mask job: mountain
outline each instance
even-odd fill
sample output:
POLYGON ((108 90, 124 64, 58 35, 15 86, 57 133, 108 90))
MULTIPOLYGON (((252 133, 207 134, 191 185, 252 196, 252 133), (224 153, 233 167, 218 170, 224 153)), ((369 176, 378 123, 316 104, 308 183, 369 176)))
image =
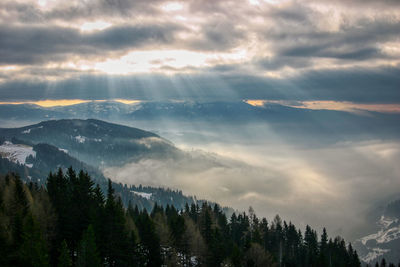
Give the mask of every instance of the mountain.
POLYGON ((172 157, 178 155, 178 150, 168 141, 153 133, 135 128, 114 124, 92 119, 85 120, 73 119, 66 119, 62 120, 56 120, 46 121, 33 125, 18 128, 0 129, 0 136, 7 139, 16 138, 24 142, 33 144, 46 143, 67 151, 72 156, 93 166, 119 166, 138 159, 146 157, 172 157))
POLYGON ((373 264, 376 262, 380 262, 383 257, 386 261, 396 263, 400 262, 400 199, 387 205, 387 206, 376 223, 377 228, 374 232, 357 240, 354 245, 358 252, 361 260, 366 263, 373 264))
MULTIPOLYGON (((40 186, 45 184, 49 172, 57 172, 59 168, 65 173, 69 167, 76 170, 83 170, 89 174, 105 193, 107 189, 107 180, 99 168, 98 159, 109 164, 118 164, 148 157, 157 157, 161 158, 183 156, 183 152, 174 147, 170 142, 153 133, 138 129, 109 123, 103 121, 88 119, 90 120, 70 120, 48 121, 33 125, 18 128, 0 129, 0 174, 5 174, 11 172, 18 173, 21 178, 28 183, 36 183, 40 186)), ((149 187, 131 185, 129 186, 113 182, 113 186, 117 195, 120 196, 125 206, 132 202, 140 208, 144 208, 150 211, 156 202, 161 206, 172 205, 179 209, 183 209, 186 203, 202 203, 206 200, 199 200, 194 197, 184 195, 181 191, 162 188, 149 187)), ((228 215, 234 211, 229 208, 223 208, 228 215)))

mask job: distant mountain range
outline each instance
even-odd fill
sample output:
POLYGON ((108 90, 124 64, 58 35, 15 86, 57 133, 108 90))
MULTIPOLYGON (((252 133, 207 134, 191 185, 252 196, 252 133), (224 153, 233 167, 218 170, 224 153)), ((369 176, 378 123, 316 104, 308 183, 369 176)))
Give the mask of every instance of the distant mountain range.
POLYGON ((76 118, 81 119, 91 118, 115 122, 128 125, 132 125, 138 122, 142 122, 158 124, 162 121, 166 123, 170 121, 178 122, 199 123, 217 123, 221 125, 226 125, 256 123, 267 123, 281 133, 294 136, 306 136, 310 133, 325 137, 350 136, 364 137, 379 136, 380 138, 393 137, 397 138, 400 130, 400 116, 396 114, 373 112, 366 112, 352 113, 343 111, 327 110, 314 110, 287 106, 274 103, 268 103, 262 106, 254 106, 242 101, 232 102, 202 102, 182 101, 152 102, 142 102, 131 104, 125 104, 114 101, 92 101, 68 106, 60 106, 47 108, 30 104, 19 104, 15 105, 7 104, 0 105, 0 122, 12 127, 45 120, 64 119, 76 118))
MULTIPOLYGON (((107 188, 107 180, 98 167, 103 166, 117 166, 140 159, 157 157, 162 158, 182 156, 182 152, 168 141, 153 133, 135 128, 114 124, 92 119, 84 120, 70 119, 46 121, 36 124, 18 128, 0 128, 0 174, 11 172, 18 173, 25 181, 44 185, 50 171, 55 172, 60 168, 65 171, 69 167, 78 170, 83 170, 89 173, 105 192, 107 188)), ((130 202, 150 211, 155 202, 164 205, 173 205, 177 208, 184 208, 186 203, 201 203, 205 200, 198 200, 194 197, 183 195, 181 191, 153 187, 131 186, 113 183, 116 192, 122 199, 126 206, 130 202)))
POLYGON ((358 252, 361 260, 373 266, 376 262, 381 262, 383 257, 388 262, 392 262, 396 264, 400 262, 400 199, 390 203, 385 209, 376 223, 376 230, 373 232, 357 240, 354 245, 358 252))

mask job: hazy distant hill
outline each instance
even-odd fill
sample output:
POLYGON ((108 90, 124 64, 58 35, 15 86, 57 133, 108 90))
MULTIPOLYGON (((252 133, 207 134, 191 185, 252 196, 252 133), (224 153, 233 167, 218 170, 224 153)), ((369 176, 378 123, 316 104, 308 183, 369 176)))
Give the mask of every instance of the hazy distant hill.
POLYGON ((113 121, 120 118, 120 116, 124 114, 128 114, 137 110, 141 106, 134 104, 126 104, 114 101, 92 101, 90 102, 82 103, 69 106, 57 106, 48 108, 49 112, 54 113, 62 114, 65 116, 76 118, 94 118, 113 121))
POLYGON ((156 129, 158 124, 172 122, 203 123, 225 125, 256 123, 267 123, 275 129, 285 135, 291 135, 294 139, 311 134, 324 138, 329 137, 348 136, 360 138, 379 135, 379 138, 390 137, 397 137, 400 130, 400 117, 396 114, 361 111, 357 113, 352 113, 344 111, 326 110, 313 110, 286 106, 275 103, 268 103, 263 106, 253 106, 242 101, 230 102, 204 102, 184 101, 142 102, 131 104, 125 104, 114 101, 93 101, 74 105, 46 108, 30 104, 10 105, 0 105, 0 121, 7 125, 26 125, 28 121, 37 122, 50 119, 67 119, 71 118, 86 119, 91 118, 116 122, 132 126, 135 122, 151 122, 156 125, 151 129, 156 129))
POLYGON ((4 104, 0 106, 0 120, 21 121, 38 121, 53 119, 64 118, 68 115, 64 111, 58 112, 60 111, 53 110, 36 105, 32 104, 4 104))
POLYGON ((87 163, 95 166, 110 165, 116 166, 145 157, 161 157, 174 156, 178 151, 171 143, 155 134, 135 128, 114 124, 92 119, 84 120, 73 119, 69 120, 59 120, 47 121, 37 124, 18 128, 4 129, 0 129, 0 136, 7 138, 16 138, 20 140, 34 144, 45 143, 67 150, 69 154, 87 163))

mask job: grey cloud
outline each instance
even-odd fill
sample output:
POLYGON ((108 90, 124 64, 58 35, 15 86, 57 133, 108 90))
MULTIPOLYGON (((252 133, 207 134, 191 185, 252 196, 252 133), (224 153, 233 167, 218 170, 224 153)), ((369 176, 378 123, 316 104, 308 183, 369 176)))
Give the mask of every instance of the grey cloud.
POLYGON ((198 37, 193 38, 188 40, 182 41, 182 46, 191 49, 205 51, 225 51, 235 47, 239 44, 239 42, 244 40, 246 35, 245 30, 241 30, 239 29, 229 21, 215 21, 213 22, 209 22, 201 27, 201 31, 198 37))
POLYGON ((180 28, 176 25, 169 24, 171 25, 156 25, 134 26, 116 26, 109 29, 91 34, 84 38, 86 43, 94 47, 106 48, 108 50, 123 49, 146 45, 152 46, 162 44, 168 44, 174 41, 173 33, 180 28))
MULTIPOLYGON (((333 46, 329 47, 317 44, 317 45, 298 46, 296 47, 283 50, 280 51, 280 54, 285 57, 298 57, 307 58, 311 57, 332 58, 346 60, 366 60, 378 58, 388 58, 390 57, 376 47, 368 47, 362 48, 350 47, 338 48, 333 46)), ((296 65, 288 65, 292 67, 296 67, 296 65)))
MULTIPOLYGON (((353 24, 343 23, 338 31, 333 32, 323 31, 317 28, 317 23, 292 23, 286 19, 281 23, 272 25, 265 33, 261 33, 266 41, 271 42, 271 47, 277 56, 308 57, 321 57, 342 59, 349 60, 364 60, 378 58, 388 58, 388 56, 378 47, 386 42, 397 40, 400 33, 400 22, 387 17, 386 19, 362 19, 353 24)), ((305 16, 304 21, 310 22, 314 20, 318 21, 318 18, 311 14, 310 17, 305 16)), ((278 16, 283 15, 281 10, 278 16)))
POLYGON ((349 7, 364 8, 385 7, 389 8, 396 7, 400 6, 400 2, 397 0, 381 0, 379 1, 373 0, 325 0, 308 0, 305 2, 312 3, 322 3, 337 4, 341 4, 349 8, 349 7))
POLYGON ((0 8, 7 10, 0 15, 3 20, 16 21, 31 23, 49 22, 55 20, 73 21, 76 20, 87 20, 115 18, 131 18, 136 15, 147 13, 147 15, 157 15, 160 11, 153 5, 164 2, 161 0, 137 0, 133 1, 127 0, 93 0, 89 1, 81 2, 78 4, 72 4, 68 2, 62 2, 52 9, 46 10, 39 9, 32 3, 20 3, 13 1, 6 1, 0 4, 0 8))
POLYGON ((2 25, 0 29, 0 62, 4 64, 31 64, 62 60, 68 55, 84 55, 88 56, 93 55, 103 56, 109 52, 119 52, 130 49, 146 46, 153 46, 159 44, 167 44, 173 42, 174 38, 174 33, 179 27, 175 25, 151 25, 137 26, 127 25, 111 27, 102 31, 90 33, 82 33, 78 30, 64 27, 24 26, 26 27, 8 26, 2 25))
POLYGON ((272 57, 269 57, 258 59, 254 62, 263 69, 271 71, 276 70, 282 69, 282 68, 287 66, 288 67, 297 68, 301 69, 312 65, 311 59, 310 58, 302 57, 280 56, 276 56, 272 57))

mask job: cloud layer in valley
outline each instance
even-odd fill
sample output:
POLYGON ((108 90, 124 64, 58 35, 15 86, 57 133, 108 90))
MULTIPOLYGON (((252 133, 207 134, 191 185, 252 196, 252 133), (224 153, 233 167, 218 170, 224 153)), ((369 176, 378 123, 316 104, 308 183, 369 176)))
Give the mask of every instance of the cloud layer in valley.
POLYGON ((145 159, 138 162, 128 164, 121 168, 106 168, 105 174, 120 182, 177 188, 182 189, 184 193, 215 201, 245 211, 252 205, 257 213, 270 219, 278 213, 285 218, 305 227, 305 223, 321 229, 324 225, 335 235, 340 234, 351 240, 359 236, 369 226, 366 222, 368 214, 377 203, 383 203, 398 195, 400 184, 399 180, 400 170, 396 164, 400 159, 400 146, 398 142, 374 140, 368 141, 339 143, 325 147, 311 148, 284 144, 276 140, 267 144, 247 145, 239 145, 235 143, 218 143, 210 141, 209 145, 201 145, 204 149, 217 152, 218 154, 195 150, 187 153, 185 158, 163 160, 145 159))

